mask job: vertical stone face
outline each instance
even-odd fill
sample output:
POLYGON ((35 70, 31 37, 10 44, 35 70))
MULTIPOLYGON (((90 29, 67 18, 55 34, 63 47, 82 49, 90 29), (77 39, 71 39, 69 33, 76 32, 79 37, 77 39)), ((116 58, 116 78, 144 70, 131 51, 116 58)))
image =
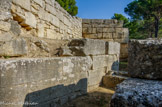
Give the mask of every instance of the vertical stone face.
POLYGON ((37 26, 38 30, 38 37, 44 37, 44 31, 45 33, 44 28, 44 24, 43 23, 39 23, 37 26))
POLYGON ((22 56, 27 54, 27 45, 25 40, 20 38, 21 39, 16 39, 9 41, 5 42, 4 44, 0 46, 1 51, 0 52, 0 56, 22 56))
POLYGON ((143 78, 150 79, 162 79, 162 70, 161 65, 162 67, 162 60, 161 62, 162 56, 162 40, 160 39, 151 40, 147 39, 149 40, 132 40, 129 44, 128 51, 129 49, 128 65, 129 73, 131 77, 143 78))
POLYGON ((120 52, 120 43, 116 42, 107 42, 108 46, 108 54, 118 54, 119 56, 120 52))
MULTIPOLYGON (((129 32, 128 28, 123 28, 123 22, 121 21, 114 20, 98 19, 83 19, 82 21, 82 25, 83 29, 82 30, 84 39, 85 38, 98 39, 102 39, 106 41, 118 42, 124 44, 128 44, 129 38, 129 32)), ((115 50, 119 50, 120 46, 118 45, 119 46, 115 45, 118 47, 115 47, 110 43, 111 46, 110 47, 109 46, 110 50, 108 54, 114 54, 115 50), (111 47, 112 45, 112 49, 111 47)), ((125 58, 129 57, 128 56, 127 52, 125 51, 126 49, 127 48, 123 47, 121 48, 121 52, 118 51, 117 53, 119 54, 120 53, 122 52, 122 55, 120 56, 125 55, 124 59, 125 58)))
POLYGON ((36 27, 37 22, 35 17, 32 13, 28 12, 25 12, 25 20, 24 24, 25 24, 33 28, 37 28, 36 27))

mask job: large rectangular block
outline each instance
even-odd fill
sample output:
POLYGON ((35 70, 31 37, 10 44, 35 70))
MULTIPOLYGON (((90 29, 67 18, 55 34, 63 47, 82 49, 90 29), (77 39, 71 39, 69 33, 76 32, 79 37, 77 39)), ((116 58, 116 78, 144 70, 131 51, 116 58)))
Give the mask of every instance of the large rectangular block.
POLYGON ((0 21, 0 30, 7 31, 9 31, 11 27, 11 23, 2 21, 0 21))
POLYGON ((108 49, 107 47, 108 50, 105 51, 109 51, 106 53, 111 54, 120 54, 120 43, 116 42, 113 42, 109 41, 111 42, 106 42, 107 44, 108 49))
POLYGON ((74 55, 80 55, 84 56, 87 55, 85 56, 90 55, 104 55, 105 53, 105 41, 100 40, 86 39, 75 39, 71 41, 68 46, 69 46, 72 51, 73 51, 74 55))
MULTIPOLYGON (((99 86, 102 80, 102 78, 106 73, 106 69, 105 68, 101 68, 99 69, 93 70, 89 70, 88 73, 89 73, 88 80, 88 88, 90 88, 90 90, 94 89, 90 87, 97 85, 99 86)), ((94 86, 94 88, 95 88, 95 87, 94 86)))
POLYGON ((109 61, 108 60, 108 55, 100 55, 96 56, 92 56, 93 64, 93 65, 92 69, 96 70, 97 69, 103 68, 108 66, 109 61))
POLYGON ((111 70, 118 71, 119 69, 119 55, 108 55, 107 60, 108 60, 107 71, 111 70))
POLYGON ((1 83, 1 87, 13 86, 15 85, 27 83, 35 81, 39 81, 49 79, 56 78, 56 79, 61 77, 62 67, 63 66, 62 59, 60 58, 54 58, 52 59, 46 58, 42 59, 19 59, 11 60, 0 60, 0 65, 1 83))
POLYGON ((142 78, 147 79, 151 79, 162 80, 162 39, 147 39, 145 40, 132 40, 129 42, 128 51, 128 71, 130 72, 128 72, 131 77, 142 78))
POLYGON ((36 28, 37 21, 35 15, 33 15, 33 14, 29 12, 25 12, 25 21, 22 23, 24 24, 31 27, 32 28, 36 28))
POLYGON ((0 56, 21 56, 26 55, 28 51, 27 48, 27 44, 25 40, 21 38, 17 39, 15 39, 10 41, 6 41, 4 44, 0 45, 0 51, 1 49, 0 53, 0 56))

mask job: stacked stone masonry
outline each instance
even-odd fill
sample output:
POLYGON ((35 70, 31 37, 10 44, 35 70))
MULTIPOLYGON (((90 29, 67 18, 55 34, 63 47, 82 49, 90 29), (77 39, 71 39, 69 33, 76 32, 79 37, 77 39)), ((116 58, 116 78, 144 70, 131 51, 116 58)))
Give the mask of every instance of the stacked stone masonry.
MULTIPOLYGON (((61 105, 68 101, 86 93, 88 91, 90 91, 99 86, 103 76, 109 71, 112 70, 118 71, 119 67, 120 44, 116 42, 112 41, 97 40, 91 39, 83 39, 82 32, 82 19, 75 17, 70 16, 55 0, 0 0, 0 94, 0 101, 4 101, 3 107, 18 107, 27 106, 23 104, 26 102, 29 103, 36 102, 38 107, 48 107, 57 105, 61 105), (5 106, 6 102, 13 103, 5 106)), ((122 23, 118 23, 115 19, 113 26, 119 26, 122 30, 122 23)), ((112 23, 112 20, 107 21, 112 23)))
POLYGON ((73 17, 69 14, 54 0, 1 0, 0 3, 2 5, 1 10, 2 11, 0 15, 0 33, 3 34, 6 32, 10 31, 15 32, 21 35, 31 34, 34 36, 52 39, 61 39, 78 38, 82 38, 82 22, 81 18, 73 17), (18 31, 14 31, 16 26, 18 31), (4 7, 6 6, 7 8, 4 7))
POLYGON ((129 33, 128 28, 123 28, 123 21, 112 20, 102 19, 82 19, 82 25, 83 29, 82 27, 83 37, 86 38, 97 39, 101 39, 106 41, 110 41, 122 43, 121 44, 120 58, 123 59, 128 57, 128 47, 129 33))
MULTIPOLYGON (((88 53, 82 56, 74 54, 78 56, 71 56, 67 57, 62 54, 62 57, 44 58, 22 58, 0 59, 0 91, 1 93, 0 100, 6 102, 11 102, 18 105, 15 107, 20 107, 25 106, 24 103, 36 103, 36 106, 41 107, 50 107, 50 105, 58 106, 63 104, 70 100, 71 100, 79 96, 87 93, 87 91, 91 91, 99 86, 102 80, 102 78, 108 71, 113 70, 118 70, 119 64, 119 56, 120 48, 116 52, 111 49, 117 46, 120 47, 119 43, 115 45, 106 45, 110 43, 100 40, 78 39, 80 40, 72 40, 69 44, 69 46, 81 46, 82 43, 87 44, 91 44, 88 49, 91 48, 88 53), (104 48, 102 49, 99 47, 95 47, 95 51, 92 47, 98 44, 102 44, 104 48), (19 101, 23 105, 18 104, 19 101)), ((83 54, 87 52, 86 48, 82 45, 84 47, 80 50, 81 52, 83 48, 83 54)), ((14 107, 11 103, 9 107, 14 107)), ((5 104, 2 105, 5 107, 5 104)), ((75 50, 72 51, 75 52, 75 50)))

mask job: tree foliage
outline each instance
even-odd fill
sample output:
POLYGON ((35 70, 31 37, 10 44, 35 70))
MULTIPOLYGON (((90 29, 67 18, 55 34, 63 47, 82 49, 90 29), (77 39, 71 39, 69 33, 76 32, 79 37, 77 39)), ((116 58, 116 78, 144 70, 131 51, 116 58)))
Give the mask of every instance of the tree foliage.
POLYGON ((125 7, 125 12, 130 16, 132 20, 139 20, 141 21, 143 25, 140 27, 139 31, 142 30, 144 34, 145 33, 148 33, 149 37, 152 37, 154 33, 155 37, 159 37, 157 36, 161 33, 158 33, 161 31, 161 25, 162 11, 162 0, 134 0, 134 1, 127 5, 126 9, 125 7), (160 30, 159 32, 159 30, 159 28, 160 30))
POLYGON ((143 25, 141 21, 135 20, 131 20, 127 18, 121 14, 118 14, 116 12, 112 18, 113 19, 122 20, 124 23, 124 27, 129 28, 129 35, 131 39, 143 39, 146 37, 144 35, 140 35, 142 34, 138 31, 141 27, 143 25))
POLYGON ((78 11, 78 7, 76 5, 76 1, 74 0, 56 0, 67 12, 73 16, 77 15, 78 11))
POLYGON ((130 20, 121 14, 118 14, 116 12, 112 18, 113 19, 121 20, 124 21, 124 27, 128 27, 129 21, 130 20))

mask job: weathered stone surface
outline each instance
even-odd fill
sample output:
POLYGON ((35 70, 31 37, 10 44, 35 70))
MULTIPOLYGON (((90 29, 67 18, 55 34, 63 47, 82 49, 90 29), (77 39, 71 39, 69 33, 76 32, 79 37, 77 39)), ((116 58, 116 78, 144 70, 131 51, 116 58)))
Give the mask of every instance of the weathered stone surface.
POLYGON ((7 20, 11 18, 12 18, 12 16, 10 12, 0 12, 0 20, 6 21, 7 20))
POLYGON ((37 22, 35 17, 32 13, 28 12, 25 12, 25 20, 24 24, 25 24, 33 28, 37 28, 36 27, 37 22))
POLYGON ((129 75, 132 77, 142 78, 151 79, 162 79, 162 41, 161 39, 157 40, 156 39, 154 40, 149 39, 147 40, 132 40, 129 44, 129 56, 128 63, 129 75))
POLYGON ((127 59, 128 57, 128 44, 122 43, 120 45, 120 59, 127 59))
POLYGON ((31 7, 30 0, 22 0, 24 1, 20 0, 13 0, 13 3, 17 4, 23 8, 30 11, 30 5, 31 7))
POLYGON ((105 42, 101 40, 86 39, 75 39, 71 41, 68 46, 69 46, 76 56, 77 55, 82 55, 80 56, 84 55, 82 56, 89 55, 104 55, 105 53, 105 42))
POLYGON ((38 37, 44 37, 45 34, 43 33, 45 33, 44 28, 44 24, 43 23, 39 23, 37 27, 38 29, 38 37))
POLYGON ((7 31, 9 31, 11 27, 11 23, 2 21, 0 21, 0 30, 7 31))
POLYGON ((52 5, 46 4, 46 10, 52 14, 56 15, 56 9, 51 6, 52 5))
POLYGON ((101 85, 102 79, 102 78, 105 74, 106 73, 106 69, 104 68, 99 68, 101 69, 89 70, 88 72, 89 76, 88 74, 88 91, 90 91, 96 88, 101 85))
MULTIPOLYGON (((48 104, 61 105, 70 100, 80 95, 84 95, 87 91, 88 83, 87 77, 88 79, 88 75, 87 71, 89 71, 91 67, 92 63, 92 59, 88 56, 89 57, 67 57, 59 58, 61 57, 53 58, 36 58, 6 59, 1 59, 0 62, 0 90, 1 94, 0 99, 7 102, 8 101, 12 101, 15 103, 22 102, 20 101, 29 102, 37 102, 39 107, 44 105, 45 102, 48 106, 48 104), (66 98, 69 100, 64 100, 64 98, 66 98), (6 94, 9 93, 11 94, 6 94), (62 103, 59 102, 61 101, 62 103)), ((96 72, 100 73, 100 70, 96 71, 96 72)), ((103 78, 101 74, 99 78, 103 78)), ((92 82, 94 81, 89 81, 92 82)))
POLYGON ((13 37, 10 33, 2 33, 4 34, 0 34, 0 42, 2 42, 11 41, 13 37))
POLYGON ((108 55, 108 64, 107 69, 110 70, 119 71, 119 55, 108 55))
POLYGON ((162 81, 145 80, 139 79, 128 79, 126 80, 117 86, 116 91, 116 92, 113 96, 111 102, 111 107, 144 107, 158 107, 162 106, 162 88, 162 81))
POLYGON ((42 8, 43 6, 43 0, 32 0, 41 6, 42 8))
POLYGON ((96 56, 92 56, 93 64, 93 65, 92 69, 96 70, 94 69, 104 68, 108 66, 109 63, 110 65, 110 61, 108 59, 109 55, 100 55, 96 56))
POLYGON ((3 12, 1 13, 6 12, 10 12, 12 2, 11 4, 11 0, 1 0, 0 3, 0 13, 3 12))
POLYGON ((25 40, 21 38, 19 39, 15 39, 10 41, 6 41, 4 44, 0 45, 0 51, 1 49, 0 53, 0 56, 22 56, 27 54, 27 45, 25 40))
POLYGON ((114 75, 105 75, 107 76, 103 76, 103 78, 102 85, 107 88, 111 88, 115 89, 116 86, 122 82, 127 79, 126 77, 114 75))
POLYGON ((110 42, 112 41, 108 42, 107 41, 108 50, 108 54, 120 54, 120 43, 116 42, 110 42))
POLYGON ((60 56, 68 56, 66 55, 70 56, 68 55, 78 56, 82 56, 97 55, 104 55, 105 53, 105 42, 101 40, 85 39, 74 39, 70 41, 68 45, 69 46, 61 47, 59 51, 60 52, 58 52, 60 56))

